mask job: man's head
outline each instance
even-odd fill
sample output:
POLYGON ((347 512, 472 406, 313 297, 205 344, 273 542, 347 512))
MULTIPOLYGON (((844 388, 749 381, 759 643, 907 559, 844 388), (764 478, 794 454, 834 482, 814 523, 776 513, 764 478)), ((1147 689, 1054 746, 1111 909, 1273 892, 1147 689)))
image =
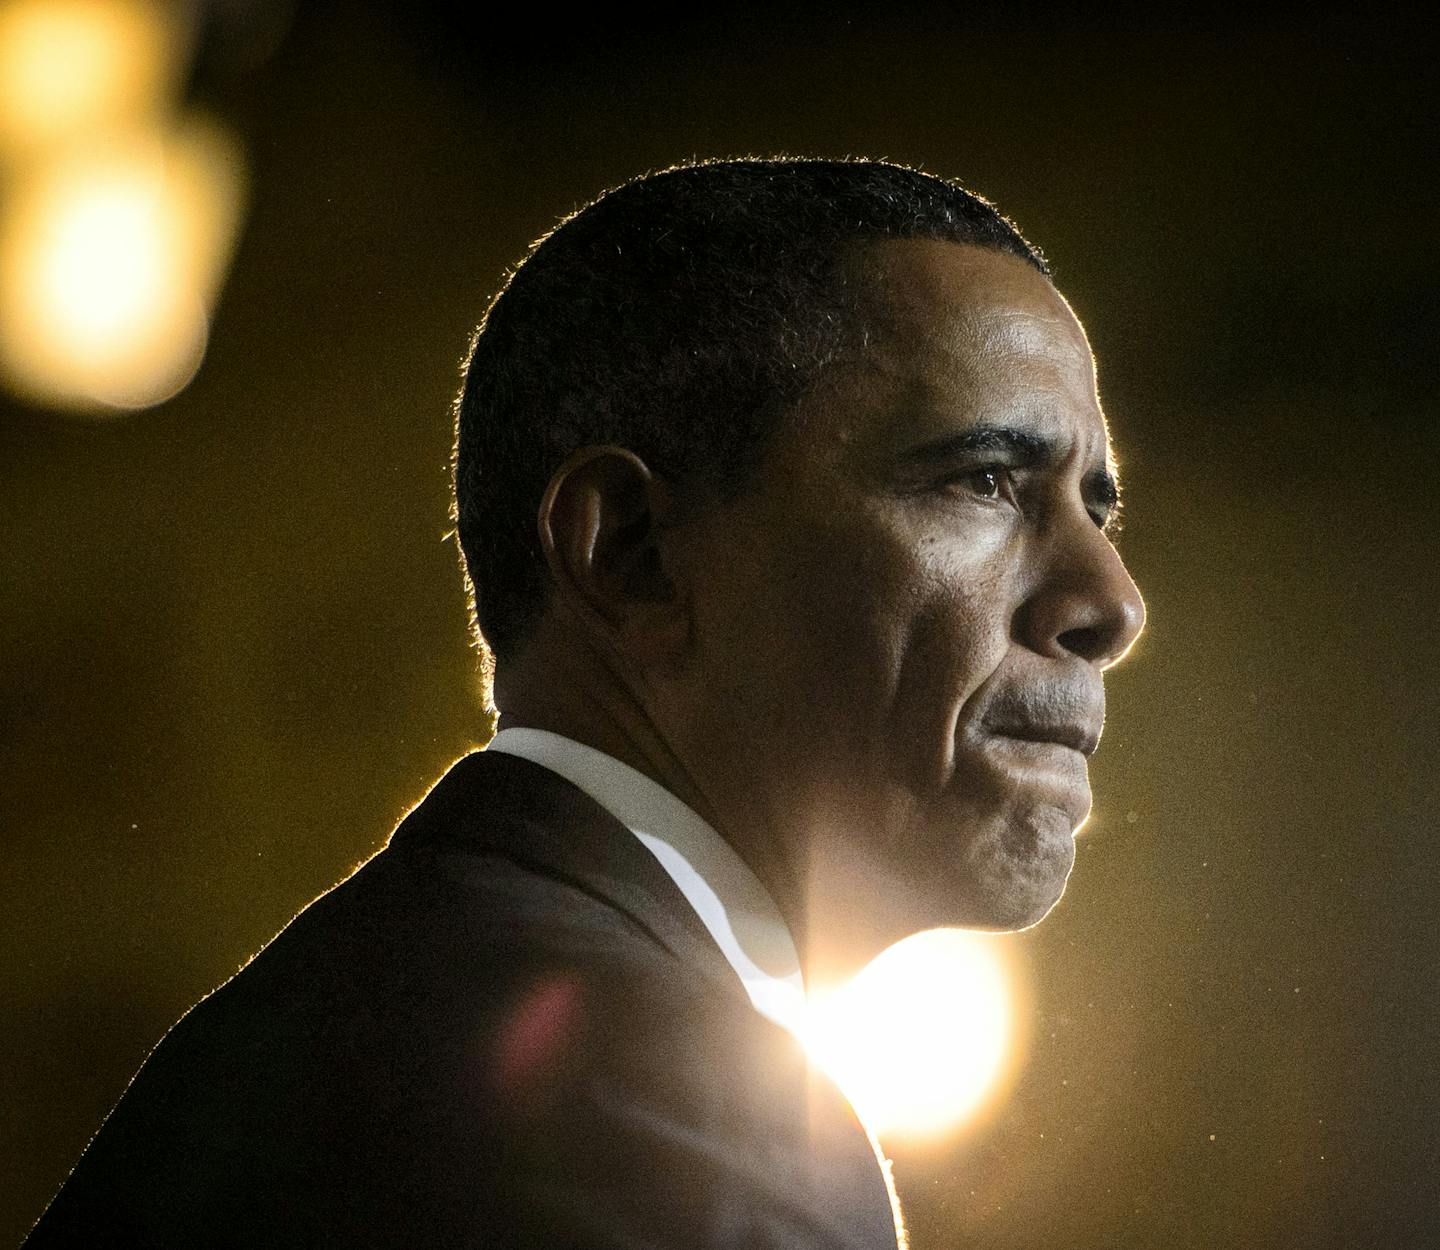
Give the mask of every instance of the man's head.
POLYGON ((460 537, 474 588, 479 628, 500 660, 520 648, 550 595, 536 528, 535 511, 553 472, 575 448, 605 443, 628 447, 669 481, 723 497, 742 488, 782 416, 845 348, 856 325, 857 288, 850 264, 866 243, 891 238, 933 238, 1005 250, 1044 270, 1040 257, 993 207, 954 184, 898 166, 875 162, 745 160, 685 166, 625 184, 570 217, 537 244, 492 304, 473 344, 460 402, 456 492, 460 537))
POLYGON ((577 705, 608 705, 600 745, 638 741, 639 762, 718 825, 805 928, 849 923, 885 941, 939 923, 1011 928, 1037 921, 1061 894, 1089 798, 1084 766, 1104 717, 1100 674, 1139 632, 1142 603, 1104 533, 1116 495, 1088 343, 1036 254, 988 204, 941 180, 882 163, 745 161, 686 168, 628 185, 575 216, 539 245, 493 306, 475 343, 461 400, 456 484, 460 537, 477 594, 477 617, 499 660, 523 673, 522 703, 563 708, 571 685, 577 705))

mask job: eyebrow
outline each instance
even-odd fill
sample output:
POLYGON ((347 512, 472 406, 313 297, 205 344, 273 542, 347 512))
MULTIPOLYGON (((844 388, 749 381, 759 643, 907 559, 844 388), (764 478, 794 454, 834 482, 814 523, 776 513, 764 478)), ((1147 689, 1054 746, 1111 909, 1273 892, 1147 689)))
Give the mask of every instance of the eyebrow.
POLYGON ((982 453, 1007 453, 1023 468, 1055 459, 1057 449, 1053 440, 1017 427, 982 424, 961 432, 926 442, 908 450, 903 457, 906 461, 920 463, 942 462, 982 453))
MULTIPOLYGON (((931 465, 987 454, 1003 454, 1019 469, 1053 464, 1058 458, 1058 447, 1054 440, 1026 429, 1011 425, 981 424, 969 429, 922 443, 907 450, 901 459, 908 464, 931 465)), ((1118 479, 1107 464, 1086 472, 1082 480, 1082 492, 1087 503, 1102 506, 1112 511, 1118 507, 1120 496, 1118 479)))

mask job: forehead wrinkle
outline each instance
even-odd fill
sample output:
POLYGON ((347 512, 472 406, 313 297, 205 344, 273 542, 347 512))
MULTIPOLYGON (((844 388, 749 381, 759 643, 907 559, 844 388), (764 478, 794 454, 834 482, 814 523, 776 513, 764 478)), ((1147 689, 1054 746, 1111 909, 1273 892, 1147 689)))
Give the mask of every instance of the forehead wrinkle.
POLYGON ((958 372, 972 382, 1006 381, 1001 375, 1009 364, 1053 370, 1070 385, 1094 395, 1095 363, 1083 331, 1066 304, 1055 310, 999 304, 976 305, 973 300, 946 299, 937 307, 911 297, 891 299, 888 314, 875 327, 866 352, 859 353, 862 360, 888 376, 922 373, 927 356, 946 367, 934 371, 939 377, 958 372))
MULTIPOLYGON (((957 362, 956 367, 940 370, 924 367, 924 352, 883 353, 856 362, 852 377, 863 389, 842 388, 834 396, 848 412, 833 435, 841 445, 874 444, 895 447, 981 425, 1007 426, 1032 435, 1051 445, 1058 461, 1079 452, 1087 461, 1087 472, 1102 469, 1114 475, 1114 458, 1106 423, 1091 390, 1081 410, 1086 419, 1077 423, 1073 390, 1053 379, 1008 391, 1003 382, 995 388, 983 378, 990 368, 976 368, 974 362, 957 362), (1098 458, 1091 453, 1096 441, 1090 432, 1097 429, 1104 444, 1098 458), (884 409, 884 419, 871 424, 865 414, 884 409), (864 393, 864 403, 853 407, 850 401, 864 393)), ((958 361, 954 352, 946 353, 952 362, 958 361)))
POLYGON ((1023 420, 1030 427, 1039 423, 1066 434, 1064 444, 1083 444, 1087 454, 1097 441, 1090 431, 1097 428, 1105 446, 1092 466, 1113 472, 1114 457, 1095 386, 1095 364, 1084 332, 1065 298, 1047 282, 1039 296, 1034 290, 1016 291, 1011 284, 958 284, 924 273, 905 273, 906 281, 869 281, 860 347, 832 366, 830 399, 847 408, 859 401, 834 433, 842 443, 869 442, 869 435, 913 430, 927 412, 939 425, 947 418, 1023 420), (889 409, 888 419, 870 425, 861 408, 875 415, 877 408, 889 409))
MULTIPOLYGON (((1042 314, 1034 310, 1020 309, 1002 305, 981 310, 967 309, 957 320, 961 327, 974 327, 977 338, 984 347, 1010 354, 1031 355, 1050 355, 1049 349, 1058 342, 1069 339, 1072 347, 1084 342, 1078 334, 1074 317, 1042 314)), ((1090 355, 1087 347, 1083 354, 1088 362, 1090 355)))

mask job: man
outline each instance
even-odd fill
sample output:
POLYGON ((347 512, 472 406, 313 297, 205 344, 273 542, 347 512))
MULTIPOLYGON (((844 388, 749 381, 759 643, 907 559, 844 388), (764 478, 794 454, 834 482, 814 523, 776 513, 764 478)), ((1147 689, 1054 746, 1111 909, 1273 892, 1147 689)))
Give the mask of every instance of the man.
POLYGON ((1037 255, 993 208, 951 184, 885 163, 736 161, 681 168, 625 185, 571 218, 537 246, 490 309, 470 355, 459 410, 456 512, 479 625, 494 651, 502 729, 488 750, 460 760, 403 822, 385 851, 298 917, 250 966, 181 1021, 150 1059, 32 1236, 32 1244, 894 1247, 897 1235, 884 1176, 865 1133, 835 1088, 807 1067, 790 1034, 802 982, 840 978, 907 933, 944 924, 1008 930, 1037 922, 1061 895, 1090 800, 1085 768, 1103 723, 1102 674, 1139 634, 1144 607, 1108 537, 1117 490, 1086 337, 1037 255))

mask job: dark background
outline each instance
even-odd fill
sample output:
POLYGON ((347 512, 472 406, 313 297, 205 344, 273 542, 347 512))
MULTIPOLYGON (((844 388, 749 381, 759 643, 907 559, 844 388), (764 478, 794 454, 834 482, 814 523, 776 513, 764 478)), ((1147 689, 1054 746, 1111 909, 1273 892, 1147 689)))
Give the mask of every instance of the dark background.
POLYGON ((1437 642, 1437 113, 1429 42, 1418 27, 1377 6, 1266 17, 934 4, 727 7, 655 20, 595 7, 575 23, 536 6, 459 20, 398 3, 303 4, 275 54, 247 74, 198 67, 191 93, 241 132, 252 164, 254 199, 201 374, 174 402, 106 425, 0 406, 0 1005, 0 1242, 22 1235, 165 1027, 317 895, 372 852, 433 777, 487 731, 447 517, 448 410, 468 332, 510 262, 560 215, 619 179, 696 154, 885 155, 959 178, 990 196, 1045 248, 1092 337, 1129 487, 1123 549, 1148 598, 1151 625, 1113 681, 1111 725, 1095 767, 1097 804, 1066 899, 1047 923, 1014 941, 1032 972, 1032 1042, 1014 1090, 988 1121, 939 1146, 892 1145, 916 1248, 1422 1246, 1440 1225, 1436 969, 1437 642))

